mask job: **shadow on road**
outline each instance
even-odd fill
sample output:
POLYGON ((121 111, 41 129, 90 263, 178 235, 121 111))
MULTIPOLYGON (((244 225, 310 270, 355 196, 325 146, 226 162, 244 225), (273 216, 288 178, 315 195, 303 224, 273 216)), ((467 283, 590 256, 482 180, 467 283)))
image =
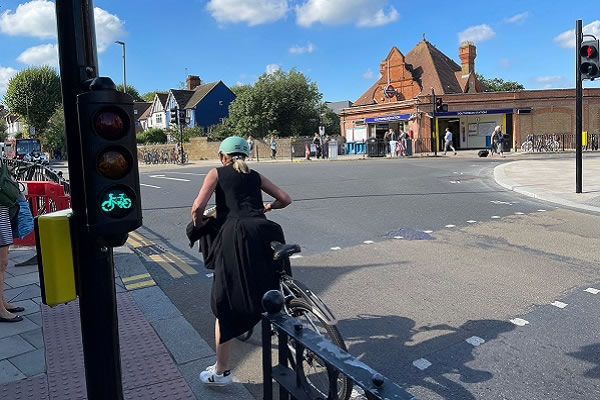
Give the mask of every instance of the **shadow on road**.
POLYGON ((600 343, 582 347, 580 351, 572 353, 568 353, 568 355, 573 357, 587 362, 591 364, 597 364, 583 375, 588 378, 600 379, 600 343))

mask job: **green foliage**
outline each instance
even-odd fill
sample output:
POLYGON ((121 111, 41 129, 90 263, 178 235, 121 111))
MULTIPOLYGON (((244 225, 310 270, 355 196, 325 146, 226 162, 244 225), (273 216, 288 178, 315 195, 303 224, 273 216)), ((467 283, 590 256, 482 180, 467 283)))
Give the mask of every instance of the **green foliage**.
POLYGON ((252 89, 252 86, 248 84, 244 84, 242 85, 236 85, 230 88, 232 92, 237 96, 235 97, 239 96, 246 91, 252 89))
POLYGON ((42 146, 45 151, 52 152, 57 149, 64 153, 66 150, 66 134, 63 108, 61 104, 55 111, 51 117, 45 130, 41 138, 42 142, 42 146))
MULTIPOLYGON (((183 134, 184 142, 189 142, 191 138, 196 137, 201 137, 206 136, 205 132, 203 128, 198 126, 193 126, 195 127, 187 127, 183 128, 183 134)), ((173 136, 178 138, 180 136, 173 136)), ((179 135, 178 131, 177 130, 177 135, 179 135)))
POLYGON ((154 91, 148 92, 141 95, 142 101, 149 102, 153 102, 154 98, 157 93, 165 93, 165 91, 162 91, 156 90, 154 91))
POLYGON ((220 141, 228 137, 233 135, 233 130, 229 123, 225 119, 225 123, 211 126, 208 128, 208 132, 206 135, 209 141, 220 141))
POLYGON ((4 120, 2 119, 0 119, 0 142, 4 142, 7 138, 7 130, 8 128, 4 120))
POLYGON ((509 91, 520 91, 526 89, 523 85, 515 81, 505 81, 500 78, 486 79, 482 74, 476 73, 477 79, 482 86, 484 91, 494 92, 509 91))
MULTIPOLYGON (((127 87, 126 93, 132 96, 134 101, 138 102, 142 102, 146 100, 141 96, 140 95, 138 90, 133 86, 128 84, 127 87)), ((117 84, 116 86, 118 91, 124 91, 124 85, 122 84, 117 84)))
POLYGON ((335 135, 340 135, 340 119, 338 115, 332 110, 328 107, 324 105, 323 108, 323 112, 321 122, 325 128, 325 134, 330 136, 335 135))
POLYGON ((58 104, 61 103, 61 92, 60 79, 55 69, 48 66, 41 67, 31 67, 23 70, 10 79, 4 98, 4 100, 10 111, 21 116, 28 126, 33 126, 37 132, 42 132, 47 127, 48 121, 55 111, 58 104))
POLYGON ((146 144, 167 143, 167 135, 162 129, 158 128, 151 128, 147 130, 142 132, 141 132, 136 135, 137 143, 140 144, 146 144))
POLYGON ((231 104, 229 110, 229 117, 225 127, 220 129, 231 128, 231 133, 243 137, 251 135, 257 138, 263 138, 274 134, 282 137, 310 135, 316 131, 320 115, 322 95, 319 91, 317 85, 301 73, 292 68, 288 73, 280 70, 270 74, 263 73, 253 87, 237 87, 237 97, 231 104))

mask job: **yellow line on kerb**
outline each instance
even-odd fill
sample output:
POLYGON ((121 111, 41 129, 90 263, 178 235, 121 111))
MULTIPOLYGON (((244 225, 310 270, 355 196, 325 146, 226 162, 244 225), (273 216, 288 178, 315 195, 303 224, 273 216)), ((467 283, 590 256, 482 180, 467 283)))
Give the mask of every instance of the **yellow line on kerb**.
POLYGON ((125 285, 126 290, 130 290, 145 287, 152 286, 156 285, 155 281, 151 279, 150 280, 139 282, 127 285, 125 285))
POLYGON ((155 262, 159 264, 162 268, 174 278, 178 278, 182 277, 182 274, 170 264, 168 260, 160 254, 151 254, 153 255, 149 255, 150 260, 155 262))
POLYGON ((137 248, 144 246, 139 242, 131 237, 129 237, 127 241, 132 247, 137 248))
POLYGON ((197 271, 186 263, 180 258, 176 255, 171 253, 164 253, 163 255, 168 259, 173 262, 185 273, 189 275, 193 275, 198 273, 198 271, 197 271))
POLYGON ((129 232, 130 236, 132 236, 134 240, 136 240, 140 242, 144 245, 150 245, 155 244, 154 242, 144 237, 138 233, 136 232, 129 232))
POLYGON ((148 273, 143 273, 145 274, 141 274, 127 277, 122 278, 122 281, 125 282, 129 282, 142 279, 145 278, 151 278, 151 275, 148 273))

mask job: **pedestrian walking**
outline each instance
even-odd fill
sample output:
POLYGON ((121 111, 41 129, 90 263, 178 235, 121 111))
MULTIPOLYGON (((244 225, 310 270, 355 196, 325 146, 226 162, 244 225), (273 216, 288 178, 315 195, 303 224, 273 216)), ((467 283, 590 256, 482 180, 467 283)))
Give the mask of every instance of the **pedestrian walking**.
POLYGON ((271 150, 271 157, 274 161, 276 159, 277 149, 277 144, 274 136, 271 136, 270 146, 271 150))
POLYGON ((499 155, 503 157, 504 156, 503 152, 504 142, 504 136, 501 130, 501 126, 496 126, 494 132, 493 137, 495 137, 495 143, 496 151, 499 155))
POLYGON ((317 159, 321 158, 322 146, 321 138, 319 134, 317 133, 315 133, 312 143, 315 145, 316 153, 316 155, 317 159))
POLYGON ((445 139, 444 149, 444 153, 442 154, 446 155, 446 154, 448 147, 450 147, 456 156, 457 153, 452 143, 453 143, 453 135, 449 128, 446 128, 445 139))
POLYGON ((264 292, 278 288, 278 276, 276 271, 282 268, 282 261, 274 261, 270 243, 274 241, 285 242, 282 227, 267 219, 265 213, 273 209, 286 208, 292 201, 288 194, 257 172, 250 169, 245 161, 249 154, 249 147, 243 138, 232 136, 222 142, 219 149, 219 158, 223 166, 209 171, 193 204, 191 213, 194 227, 201 229, 210 219, 204 217, 204 211, 214 192, 216 197, 216 220, 220 227, 207 253, 203 254, 205 265, 214 270, 211 298, 211 308, 216 318, 215 327, 216 363, 200 373, 200 381, 206 385, 223 386, 232 382, 230 359, 234 338, 253 328, 260 320, 263 309, 261 303, 264 292), (263 191, 275 199, 272 203, 264 205, 262 197, 263 191))
POLYGON ((390 154, 391 153, 390 144, 390 137, 391 129, 388 129, 385 133, 383 138, 385 149, 385 154, 386 156, 390 154))
POLYGON ((329 136, 327 135, 325 135, 325 137, 323 141, 322 151, 322 155, 323 159, 327 159, 329 156, 329 147, 328 149, 329 143, 329 136))
POLYGON ((247 140, 247 144, 249 148, 249 152, 248 157, 250 159, 252 159, 254 150, 254 140, 252 136, 250 135, 247 140))
POLYGON ((407 142, 408 134, 406 131, 402 130, 400 132, 399 139, 399 143, 401 143, 402 150, 401 153, 402 156, 406 156, 407 155, 406 151, 407 147, 407 142))

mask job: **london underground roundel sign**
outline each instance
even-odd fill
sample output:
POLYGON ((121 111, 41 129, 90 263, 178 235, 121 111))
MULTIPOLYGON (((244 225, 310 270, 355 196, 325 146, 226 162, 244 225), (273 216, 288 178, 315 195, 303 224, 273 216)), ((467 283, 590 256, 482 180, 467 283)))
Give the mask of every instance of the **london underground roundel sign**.
POLYGON ((390 84, 389 84, 385 87, 384 92, 385 96, 389 98, 396 96, 396 91, 392 85, 390 84))

